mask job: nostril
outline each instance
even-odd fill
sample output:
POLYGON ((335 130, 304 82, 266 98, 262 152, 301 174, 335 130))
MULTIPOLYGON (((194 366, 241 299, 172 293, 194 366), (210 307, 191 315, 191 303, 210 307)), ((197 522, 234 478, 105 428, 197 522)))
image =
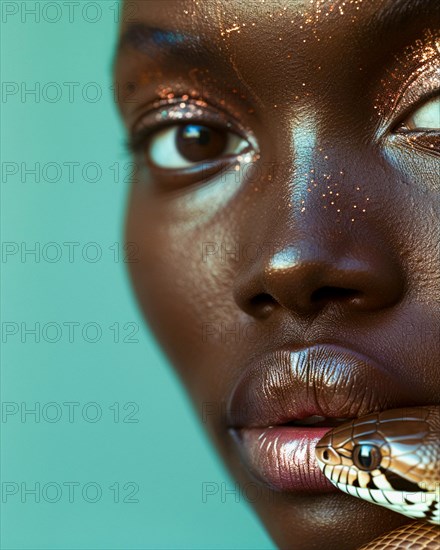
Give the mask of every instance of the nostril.
POLYGON ((255 312, 260 317, 265 317, 269 315, 273 309, 276 304, 275 300, 270 294, 266 293, 260 293, 250 299, 250 306, 251 310, 255 312))
POLYGON ((324 286, 312 292, 311 299, 312 302, 321 302, 335 300, 346 300, 357 297, 362 293, 359 291, 354 289, 337 287, 329 286, 324 286))

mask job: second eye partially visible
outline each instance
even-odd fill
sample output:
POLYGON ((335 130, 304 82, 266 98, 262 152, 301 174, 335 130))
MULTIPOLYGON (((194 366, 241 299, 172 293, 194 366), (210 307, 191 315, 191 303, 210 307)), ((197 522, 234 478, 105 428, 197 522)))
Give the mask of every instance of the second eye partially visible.
POLYGON ((389 143, 393 143, 400 148, 404 147, 416 153, 418 159, 421 152, 438 157, 440 151, 440 29, 428 27, 424 29, 422 33, 408 44, 387 63, 374 102, 374 108, 379 118, 376 134, 383 144, 390 139, 389 143))
POLYGON ((398 128, 399 131, 410 132, 440 132, 440 95, 438 95, 425 102, 422 106, 418 108, 406 118, 398 128))

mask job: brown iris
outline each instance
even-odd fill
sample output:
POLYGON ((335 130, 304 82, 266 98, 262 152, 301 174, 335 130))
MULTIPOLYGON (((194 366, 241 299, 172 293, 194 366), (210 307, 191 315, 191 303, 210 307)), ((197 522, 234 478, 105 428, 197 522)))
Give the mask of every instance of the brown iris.
POLYGON ((176 137, 176 146, 181 156, 191 162, 198 162, 215 158, 221 155, 225 151, 228 138, 227 132, 210 127, 200 125, 188 124, 179 128, 176 137))

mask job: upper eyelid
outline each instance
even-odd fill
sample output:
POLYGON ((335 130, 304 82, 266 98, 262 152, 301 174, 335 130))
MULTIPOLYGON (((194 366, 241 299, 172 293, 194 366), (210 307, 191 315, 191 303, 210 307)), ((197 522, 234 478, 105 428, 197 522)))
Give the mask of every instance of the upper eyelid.
POLYGON ((142 142, 159 129, 169 126, 179 125, 187 123, 195 123, 225 129, 236 133, 249 142, 254 149, 258 149, 255 137, 249 129, 245 129, 239 122, 217 107, 213 107, 205 101, 200 99, 186 98, 182 97, 184 96, 166 100, 157 100, 139 116, 134 124, 129 137, 128 144, 128 148, 135 151, 142 142))
POLYGON ((398 96, 392 108, 400 112, 416 105, 422 101, 427 99, 428 96, 440 92, 440 58, 437 58, 437 63, 432 66, 432 62, 428 62, 419 69, 419 74, 409 79, 405 84, 403 89, 398 96), (429 92, 420 94, 417 91, 413 92, 412 91, 420 82, 422 80, 422 85, 425 84, 425 87, 429 86, 429 92), (428 82, 432 79, 432 83, 428 82), (417 98, 409 96, 416 96, 417 98))
POLYGON ((133 126, 133 133, 146 126, 160 128, 168 125, 184 123, 186 121, 189 123, 194 120, 203 121, 207 120, 214 124, 216 123, 220 126, 226 126, 229 128, 236 128, 240 125, 232 123, 227 113, 215 107, 211 106, 203 100, 185 99, 183 97, 170 100, 165 100, 157 101, 139 117, 133 126))

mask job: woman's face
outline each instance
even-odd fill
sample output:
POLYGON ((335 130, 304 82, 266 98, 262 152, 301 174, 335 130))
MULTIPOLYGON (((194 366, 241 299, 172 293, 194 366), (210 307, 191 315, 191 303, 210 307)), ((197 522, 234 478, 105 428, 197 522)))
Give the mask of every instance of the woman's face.
POLYGON ((357 417, 375 410, 439 403, 440 319, 440 114, 440 5, 437 0, 278 0, 153 0, 126 2, 116 68, 117 94, 137 163, 128 210, 126 238, 137 251, 137 260, 129 265, 136 293, 149 323, 176 368, 224 461, 242 485, 277 544, 283 548, 309 548, 352 549, 407 521, 404 517, 336 491, 318 473, 313 454, 316 441, 341 418, 357 417))

